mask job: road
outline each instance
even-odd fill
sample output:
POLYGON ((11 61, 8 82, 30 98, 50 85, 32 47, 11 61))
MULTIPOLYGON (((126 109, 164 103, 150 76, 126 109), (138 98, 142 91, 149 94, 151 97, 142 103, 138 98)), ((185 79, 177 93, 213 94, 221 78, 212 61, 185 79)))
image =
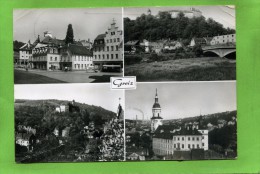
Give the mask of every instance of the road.
POLYGON ((17 69, 14 71, 15 75, 15 84, 28 84, 33 83, 31 84, 40 83, 95 83, 110 82, 110 77, 113 76, 122 76, 122 73, 101 72, 97 72, 75 71, 70 71, 66 72, 62 71, 55 71, 35 70, 31 70, 27 71, 19 69, 18 71, 17 69), (48 79, 40 80, 38 79, 42 77, 46 77, 48 79), (37 75, 39 75, 39 78, 37 78, 37 75), (32 78, 30 76, 36 76, 32 78), (56 80, 58 82, 53 82, 56 80))

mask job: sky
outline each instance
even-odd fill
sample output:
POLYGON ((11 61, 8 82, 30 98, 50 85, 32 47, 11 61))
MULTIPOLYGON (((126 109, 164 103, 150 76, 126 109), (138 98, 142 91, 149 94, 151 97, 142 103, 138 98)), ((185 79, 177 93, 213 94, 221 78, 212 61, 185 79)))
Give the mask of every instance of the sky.
POLYGON ((189 117, 209 114, 221 112, 230 111, 236 110, 236 82, 231 81, 229 82, 182 82, 174 83, 176 82, 168 83, 137 83, 137 90, 127 90, 125 95, 126 101, 125 105, 126 109, 125 116, 126 119, 135 119, 137 114, 137 119, 142 119, 144 113, 144 119, 150 119, 152 115, 152 107, 154 103, 155 92, 157 87, 158 92, 159 102, 162 110, 161 114, 164 120, 173 119, 189 117))
POLYGON ((116 113, 119 102, 119 98, 121 98, 120 103, 124 109, 124 91, 120 90, 110 90, 110 84, 92 84, 69 84, 65 85, 61 84, 43 85, 44 84, 36 85, 15 85, 15 99, 21 99, 40 100, 49 99, 68 100, 70 101, 75 100, 76 102, 99 106, 116 113))
POLYGON ((43 36, 43 31, 50 31, 55 38, 60 39, 64 39, 66 35, 68 24, 72 24, 74 35, 75 40, 80 40, 78 39, 87 40, 89 37, 92 42, 97 35, 105 33, 112 22, 113 18, 121 31, 122 29, 122 8, 87 8, 69 9, 61 8, 59 9, 15 9, 13 12, 13 36, 13 40, 16 40, 24 42, 28 42, 29 39, 31 42, 34 42, 38 35, 43 36))
MULTIPOLYGON (((222 24, 225 28, 229 27, 230 28, 235 29, 235 10, 234 6, 191 6, 195 8, 195 9, 199 9, 202 13, 202 14, 206 19, 208 18, 212 18, 216 21, 222 24)), ((186 6, 184 7, 181 6, 177 7, 155 7, 135 8, 124 8, 124 17, 129 17, 130 19, 134 19, 144 13, 145 14, 147 14, 147 10, 150 9, 152 15, 157 15, 159 11, 176 10, 188 10, 192 7, 190 6, 186 6)))
MULTIPOLYGON (((68 24, 72 24, 74 33, 75 40, 85 40, 89 39, 93 41, 97 35, 101 34, 106 32, 111 23, 114 18, 120 30, 122 30, 122 25, 123 17, 130 17, 132 20, 144 13, 147 13, 148 8, 151 9, 152 15, 156 15, 160 11, 171 10, 176 9, 183 10, 187 10, 191 8, 187 6, 185 7, 156 7, 134 8, 124 8, 124 10, 121 8, 73 8, 67 9, 63 8, 55 9, 15 9, 13 12, 13 40, 16 40, 24 42, 28 42, 29 39, 32 42, 34 42, 39 34, 43 38, 43 31, 50 31, 55 38, 60 39, 64 39, 66 35, 68 24), (124 11, 124 15, 122 15, 122 11, 124 11)), ((197 9, 202 10, 202 15, 208 18, 210 17, 219 22, 225 27, 229 27, 235 29, 235 9, 224 6, 193 6, 197 9)))

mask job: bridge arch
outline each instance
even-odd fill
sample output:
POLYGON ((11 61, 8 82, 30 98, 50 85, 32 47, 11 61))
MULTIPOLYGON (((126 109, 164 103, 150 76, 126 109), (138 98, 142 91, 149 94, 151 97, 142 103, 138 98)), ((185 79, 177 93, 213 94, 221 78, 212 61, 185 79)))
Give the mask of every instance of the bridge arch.
POLYGON ((235 53, 236 51, 236 49, 214 49, 210 50, 206 50, 202 52, 205 53, 214 53, 220 57, 222 57, 222 58, 232 53, 235 53))

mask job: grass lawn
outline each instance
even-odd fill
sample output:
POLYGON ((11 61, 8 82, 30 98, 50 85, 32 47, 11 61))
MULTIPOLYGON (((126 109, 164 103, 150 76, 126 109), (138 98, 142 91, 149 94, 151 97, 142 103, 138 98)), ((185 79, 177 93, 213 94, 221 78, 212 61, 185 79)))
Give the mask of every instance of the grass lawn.
POLYGON ((136 76, 138 81, 203 81, 226 80, 236 80, 236 61, 223 58, 215 57, 205 57, 201 58, 194 58, 173 60, 157 62, 135 64, 131 65, 125 65, 125 76, 136 76))
POLYGON ((14 83, 17 84, 36 84, 53 83, 66 83, 66 82, 51 78, 41 75, 35 74, 21 70, 14 70, 14 83))

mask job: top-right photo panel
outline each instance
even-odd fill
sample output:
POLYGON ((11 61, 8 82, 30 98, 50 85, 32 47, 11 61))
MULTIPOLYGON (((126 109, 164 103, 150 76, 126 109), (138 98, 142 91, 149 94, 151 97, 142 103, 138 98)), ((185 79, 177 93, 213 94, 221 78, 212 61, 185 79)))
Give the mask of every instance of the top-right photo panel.
POLYGON ((182 81, 211 81, 236 80, 236 33, 235 6, 187 6, 183 7, 157 7, 135 8, 124 8, 124 76, 136 76, 138 82, 182 81))

